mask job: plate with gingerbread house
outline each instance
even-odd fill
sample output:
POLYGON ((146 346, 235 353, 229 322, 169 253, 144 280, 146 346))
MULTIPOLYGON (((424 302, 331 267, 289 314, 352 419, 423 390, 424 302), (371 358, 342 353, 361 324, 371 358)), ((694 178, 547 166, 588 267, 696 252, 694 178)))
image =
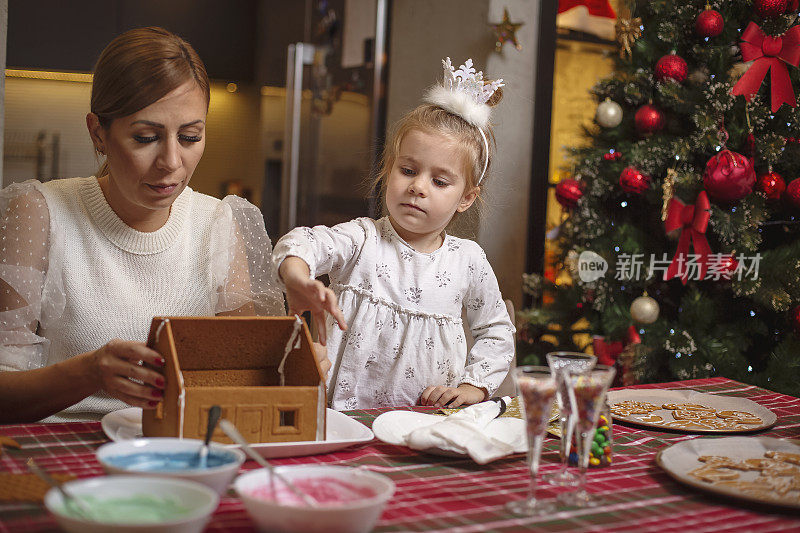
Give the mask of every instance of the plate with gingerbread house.
MULTIPOLYGON (((372 441, 375 435, 369 428, 345 414, 328 408, 325 440, 311 441, 303 441, 255 443, 250 446, 266 459, 321 454, 336 451, 347 447, 372 441)), ((131 407, 106 414, 101 421, 102 429, 109 438, 114 441, 135 439, 143 437, 142 424, 142 408, 131 407)), ((230 447, 239 447, 232 443, 230 447)))
POLYGON ((607 399, 614 420, 638 425, 689 433, 735 433, 759 431, 772 426, 777 420, 777 416, 767 408, 746 398, 702 393, 690 390, 640 389, 622 389, 608 392, 607 399))
MULTIPOLYGON (((260 454, 273 458, 322 453, 374 439, 372 431, 361 423, 341 413, 327 409, 324 377, 314 356, 310 333, 304 321, 297 317, 155 317, 152 322, 148 345, 161 354, 165 361, 162 371, 165 379, 164 398, 157 408, 152 410, 128 409, 107 414, 102 421, 102 428, 112 440, 142 436, 203 439, 209 409, 215 404, 221 407, 222 417, 230 420, 260 454)), ((212 439, 227 445, 233 442, 218 428, 212 439)))
POLYGON ((800 509, 800 445, 791 441, 767 437, 741 437, 698 438, 677 443, 659 452, 655 459, 658 465, 679 482, 704 491, 731 498, 792 509, 800 509))

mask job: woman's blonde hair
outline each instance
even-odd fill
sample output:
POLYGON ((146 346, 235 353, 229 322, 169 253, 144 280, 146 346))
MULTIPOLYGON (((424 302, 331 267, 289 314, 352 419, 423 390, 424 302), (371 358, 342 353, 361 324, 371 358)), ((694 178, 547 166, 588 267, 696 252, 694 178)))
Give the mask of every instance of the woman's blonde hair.
MULTIPOLYGON (((95 66, 91 94, 90 111, 98 116, 101 127, 107 129, 115 119, 133 114, 159 100, 188 81, 195 81, 205 96, 207 108, 210 101, 210 82, 203 62, 190 44, 171 32, 159 27, 146 27, 127 31, 112 40, 102 52, 95 66)), ((97 175, 101 176, 106 173, 108 167, 105 161, 97 175)))
MULTIPOLYGON (((485 162, 488 161, 486 171, 480 182, 481 192, 488 178, 495 151, 495 138, 491 125, 487 126, 484 131, 488 142, 488 154, 481 134, 477 127, 469 123, 459 116, 435 105, 426 103, 419 106, 402 117, 392 128, 383 150, 380 164, 371 181, 371 191, 378 191, 378 197, 385 215, 385 198, 388 178, 397 158, 402 140, 410 131, 417 130, 427 133, 441 134, 453 140, 462 147, 465 159, 466 179, 465 193, 477 187, 485 162)), ((499 102, 503 93, 498 89, 492 99, 487 104, 492 106, 499 102)), ((482 211, 483 195, 479 193, 475 203, 478 211, 482 211)))

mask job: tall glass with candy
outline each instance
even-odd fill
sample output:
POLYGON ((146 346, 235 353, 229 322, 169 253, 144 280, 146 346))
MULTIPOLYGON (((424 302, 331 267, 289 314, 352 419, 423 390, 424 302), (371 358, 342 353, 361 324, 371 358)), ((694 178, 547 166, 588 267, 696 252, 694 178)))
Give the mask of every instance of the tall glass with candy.
POLYGON ((605 396, 615 374, 615 368, 598 364, 594 368, 582 371, 576 370, 567 370, 566 380, 567 388, 572 409, 576 420, 575 427, 577 437, 579 468, 578 487, 576 491, 563 493, 558 496, 560 502, 581 507, 590 507, 599 504, 596 498, 585 489, 586 473, 589 463, 591 448, 595 435, 594 431, 605 402, 605 396))
POLYGON ((514 514, 526 516, 544 514, 553 510, 553 505, 536 499, 537 476, 543 440, 556 394, 556 384, 548 367, 536 366, 522 366, 515 369, 513 374, 518 392, 522 399, 522 408, 527 430, 528 450, 528 465, 530 478, 528 495, 526 499, 509 502, 506 507, 514 514))
POLYGON ((582 371, 592 368, 596 363, 597 358, 592 355, 576 352, 551 352, 546 355, 548 364, 557 386, 557 401, 559 409, 559 418, 561 438, 560 443, 560 455, 562 463, 561 469, 557 472, 544 476, 544 480, 549 483, 562 486, 574 486, 578 484, 578 476, 568 470, 569 456, 575 422, 565 379, 566 374, 565 370, 573 370, 582 371))

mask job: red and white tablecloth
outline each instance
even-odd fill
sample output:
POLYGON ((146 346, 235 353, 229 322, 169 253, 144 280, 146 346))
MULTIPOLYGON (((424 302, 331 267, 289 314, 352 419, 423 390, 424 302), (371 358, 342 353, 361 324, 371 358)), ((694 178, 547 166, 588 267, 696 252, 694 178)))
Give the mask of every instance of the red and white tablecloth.
MULTIPOLYGON (((690 533, 740 531, 800 531, 800 516, 767 508, 753 508, 742 502, 717 498, 674 483, 653 461, 658 451, 680 440, 714 437, 663 432, 614 424, 614 465, 589 471, 588 490, 601 495, 605 504, 591 509, 564 508, 546 517, 522 518, 512 516, 503 509, 507 501, 524 497, 529 486, 525 459, 521 454, 480 467, 467 459, 432 456, 376 441, 329 454, 274 460, 274 464, 324 464, 362 466, 389 476, 397 485, 397 491, 380 518, 375 531, 430 531, 471 532, 537 530, 544 531, 641 531, 690 533)), ((0 458, 0 472, 26 473, 24 462, 30 456, 51 473, 70 473, 85 478, 104 474, 94 455, 96 448, 108 440, 97 423, 0 425, 0 435, 11 437, 21 444, 22 450, 7 450, 0 458)), ((644 385, 636 388, 691 389, 708 393, 746 397, 774 411, 778 417, 777 425, 756 435, 784 438, 800 438, 800 399, 722 378, 644 385)), ((0 532, 41 531, 58 530, 56 523, 39 504, 13 504, 0 502, 0 532)), ((254 530, 241 502, 231 493, 223 498, 208 527, 208 532, 238 532, 254 530)), ((558 440, 546 438, 540 474, 558 469, 558 440)), ((390 409, 348 411, 349 415, 369 426, 378 414, 390 409)), ((538 497, 552 501, 563 488, 539 484, 538 497)), ((258 467, 252 460, 243 464, 243 471, 258 467)), ((412 408, 429 413, 431 408, 412 408)))

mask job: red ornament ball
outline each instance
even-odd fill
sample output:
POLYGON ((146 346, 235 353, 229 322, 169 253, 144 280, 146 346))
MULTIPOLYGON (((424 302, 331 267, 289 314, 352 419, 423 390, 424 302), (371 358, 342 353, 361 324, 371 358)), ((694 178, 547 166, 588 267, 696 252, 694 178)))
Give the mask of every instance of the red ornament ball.
POLYGON ((574 179, 568 178, 560 181, 556 186, 555 194, 558 202, 566 209, 571 210, 576 206, 578 201, 583 195, 583 184, 581 181, 574 179))
POLYGON ((635 126, 638 133, 642 135, 651 134, 662 129, 665 124, 665 118, 662 112, 657 108, 651 104, 646 104, 638 109, 635 115, 635 126))
POLYGON ((702 37, 715 37, 721 34, 724 28, 724 21, 722 16, 718 11, 711 9, 706 9, 696 18, 695 29, 696 33, 702 37))
POLYGON ((622 189, 626 192, 633 194, 641 194, 649 188, 650 182, 650 177, 644 174, 633 166, 627 167, 621 173, 619 182, 622 189))
POLYGON ((793 328, 796 334, 800 337, 800 306, 796 306, 795 308, 790 311, 790 321, 793 328))
POLYGON ((775 18, 785 13, 789 4, 789 0, 754 0, 753 5, 754 11, 763 18, 775 18))
POLYGON ((686 61, 678 55, 672 53, 663 56, 658 60, 655 66, 654 75, 658 81, 663 81, 670 79, 680 83, 686 80, 688 73, 688 69, 686 61))
POLYGON ((787 185, 784 195, 786 201, 792 206, 796 208, 800 209, 800 178, 796 178, 787 185))
POLYGON ((752 161, 741 154, 728 150, 724 150, 707 161, 703 179, 704 186, 709 195, 714 199, 721 202, 731 202, 739 200, 751 193, 756 177, 752 161))
POLYGON ((764 194, 768 200, 779 200, 786 188, 785 180, 777 173, 773 172, 769 172, 758 176, 756 183, 756 189, 764 194))

